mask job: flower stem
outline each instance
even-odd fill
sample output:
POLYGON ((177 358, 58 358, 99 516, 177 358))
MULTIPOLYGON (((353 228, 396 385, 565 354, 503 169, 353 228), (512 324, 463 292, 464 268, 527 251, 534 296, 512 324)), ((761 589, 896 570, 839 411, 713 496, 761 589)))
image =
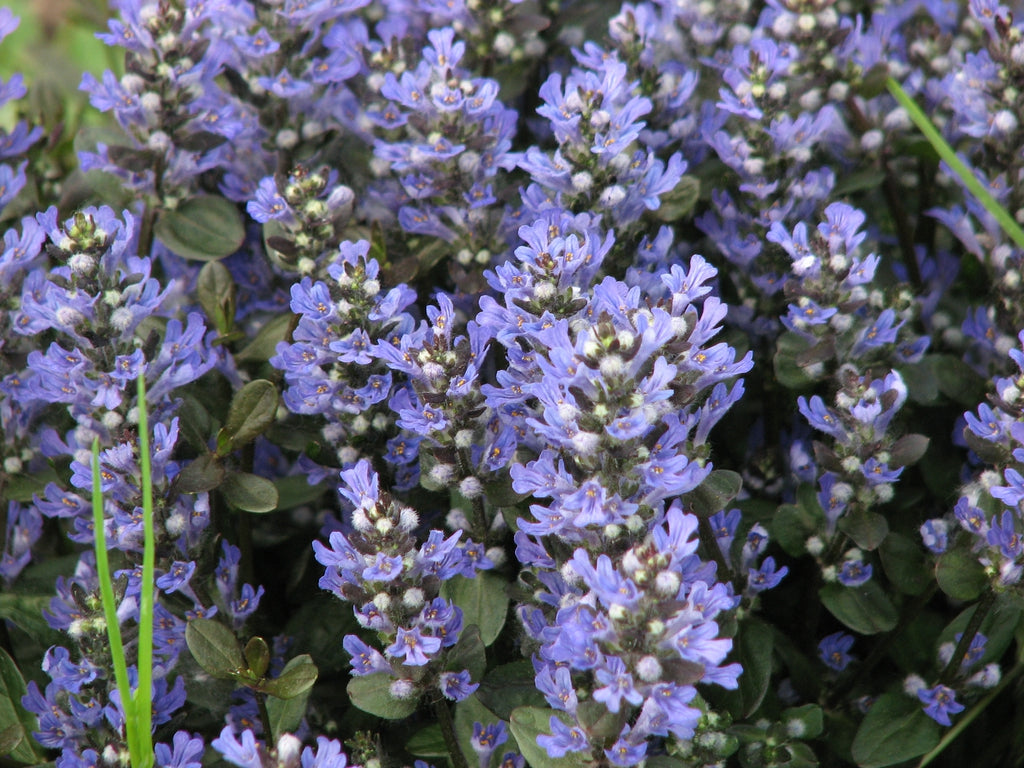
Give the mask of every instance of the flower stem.
POLYGON ((953 654, 939 678, 939 684, 947 685, 955 678, 960 669, 966 653, 978 631, 983 621, 994 605, 996 600, 996 592, 990 588, 982 597, 971 616, 964 630, 953 654))
POLYGON ((454 768, 469 768, 468 764, 459 744, 451 711, 447 702, 440 698, 434 704, 434 711, 439 723, 442 734, 454 768))

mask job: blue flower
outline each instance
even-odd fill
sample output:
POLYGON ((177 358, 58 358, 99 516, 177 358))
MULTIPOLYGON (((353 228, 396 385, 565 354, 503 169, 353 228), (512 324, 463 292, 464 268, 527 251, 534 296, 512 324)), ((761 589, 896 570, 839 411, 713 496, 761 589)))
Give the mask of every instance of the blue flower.
POLYGON ((748 570, 748 591, 756 593, 775 587, 788 572, 788 565, 776 570, 775 560, 771 557, 766 557, 759 568, 748 570))
POLYGON ((827 666, 837 672, 843 671, 854 658, 849 652, 854 643, 854 637, 843 632, 838 632, 829 635, 822 639, 818 646, 820 658, 827 666))
POLYGON ((950 715, 963 711, 965 707, 957 702, 955 696, 955 691, 944 685, 939 684, 930 689, 922 689, 917 692, 918 699, 925 704, 924 712, 942 726, 951 726, 950 715))
POLYGON ((419 628, 415 627, 408 630, 399 626, 395 642, 386 649, 388 654, 394 657, 403 659, 402 663, 408 666, 421 666, 427 664, 430 660, 428 654, 435 654, 441 649, 442 643, 441 638, 428 636, 424 636, 419 628))
POLYGON ((211 741, 210 745, 220 753, 224 759, 240 768, 263 768, 262 753, 261 746, 257 744, 254 733, 249 728, 242 732, 240 741, 236 738, 233 727, 228 725, 223 728, 219 737, 211 741))
POLYGON ((556 758, 564 757, 568 752, 582 752, 588 750, 590 746, 586 733, 577 725, 568 726, 561 719, 555 716, 551 716, 549 723, 551 735, 542 734, 537 737, 537 743, 546 750, 549 757, 556 758))
POLYGON ((158 768, 201 768, 201 761, 205 748, 202 737, 193 737, 186 731, 178 731, 173 735, 172 748, 163 743, 156 744, 154 748, 155 762, 158 768))
POLYGON ((847 560, 843 563, 838 576, 839 582, 845 586, 850 587, 858 587, 869 581, 872 575, 872 566, 857 559, 852 560, 847 560))
POLYGON ((359 676, 382 672, 391 672, 391 667, 381 653, 369 646, 356 635, 348 634, 343 641, 343 647, 349 653, 351 660, 352 674, 359 676))
POLYGON ((457 673, 453 672, 443 672, 439 677, 439 687, 443 695, 450 700, 458 702, 466 699, 474 693, 479 687, 479 683, 472 683, 469 671, 465 670, 457 673))
POLYGON ((593 690, 593 700, 603 702, 611 713, 618 713, 623 699, 636 707, 643 703, 644 697, 642 693, 636 689, 632 676, 627 670, 622 660, 614 656, 610 656, 605 659, 604 665, 595 671, 595 680, 602 685, 593 690))

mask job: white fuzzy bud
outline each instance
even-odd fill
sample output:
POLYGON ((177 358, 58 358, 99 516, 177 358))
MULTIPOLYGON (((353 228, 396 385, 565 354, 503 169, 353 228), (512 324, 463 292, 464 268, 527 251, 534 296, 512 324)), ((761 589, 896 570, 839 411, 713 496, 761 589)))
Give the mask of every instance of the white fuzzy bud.
POLYGON ((928 687, 923 678, 915 674, 911 674, 906 677, 903 682, 903 689, 906 694, 912 698, 916 698, 919 691, 923 690, 928 687))
POLYGON ((405 700, 413 698, 416 693, 415 685, 412 680, 406 679, 397 679, 392 682, 389 688, 389 692, 393 698, 400 700, 405 700))
POLYGON ((467 517, 464 511, 458 508, 452 508, 446 516, 446 525, 452 530, 467 530, 471 527, 467 517))
POLYGON ((398 525, 400 529, 405 532, 412 532, 419 524, 419 515, 412 507, 402 507, 399 512, 399 520, 398 525))
POLYGON ((278 768, 296 768, 299 764, 302 747, 302 741, 292 734, 288 733, 284 733, 279 738, 277 744, 277 762, 278 768))
POLYGON ((460 493, 466 498, 472 500, 480 497, 483 492, 483 487, 481 482, 476 476, 470 476, 463 479, 459 484, 460 493))
POLYGON ((613 185, 606 188, 601 194, 599 198, 599 205, 608 208, 613 208, 622 203, 626 196, 626 191, 621 185, 613 185))
POLYGON ((533 295, 535 299, 541 302, 546 302, 552 299, 556 293, 556 286, 551 281, 543 281, 533 285, 533 295))
POLYGON ((662 666, 656 657, 649 655, 641 658, 637 663, 636 668, 637 675, 643 682, 652 683, 660 681, 662 673, 662 666))
POLYGON ((589 172, 581 171, 574 174, 571 179, 574 192, 585 193, 589 192, 593 185, 593 177, 589 172))
POLYGON ((805 543, 805 548, 809 554, 815 557, 819 556, 824 550, 824 542, 819 536, 810 536, 805 543))
POLYGON ((659 594, 668 596, 677 594, 679 590, 681 582, 681 578, 677 573, 670 571, 660 571, 657 575, 655 581, 655 589, 659 594))
POLYGON ((455 472, 455 466, 449 464, 437 463, 429 470, 429 477, 431 481, 439 485, 446 486, 452 482, 455 472))
POLYGON ((885 140, 885 135, 880 129, 872 129, 863 134, 860 140, 860 144, 863 151, 868 152, 873 152, 881 147, 885 140))
POLYGON ((507 555, 505 549, 501 547, 491 547, 486 550, 486 557, 493 563, 496 568, 499 568, 504 565, 507 559, 507 555))
POLYGON ((417 611, 425 604, 425 596, 423 590, 418 587, 413 587, 405 591, 402 597, 403 606, 412 611, 417 611))

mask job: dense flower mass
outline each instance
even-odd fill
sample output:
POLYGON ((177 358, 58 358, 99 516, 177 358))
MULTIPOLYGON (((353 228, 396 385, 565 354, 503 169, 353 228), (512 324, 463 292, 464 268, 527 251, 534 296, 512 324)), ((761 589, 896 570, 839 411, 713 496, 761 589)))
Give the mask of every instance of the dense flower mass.
POLYGON ((116 0, 71 86, 31 71, 37 60, 74 72, 85 16, 55 27, 42 5, 28 24, 0 7, 0 580, 0 741, 14 766, 195 768, 216 759, 243 768, 348 768, 449 763, 454 768, 884 765, 918 761, 1021 763, 1014 723, 1024 611, 1024 24, 999 0, 721 0, 496 0, 116 0))

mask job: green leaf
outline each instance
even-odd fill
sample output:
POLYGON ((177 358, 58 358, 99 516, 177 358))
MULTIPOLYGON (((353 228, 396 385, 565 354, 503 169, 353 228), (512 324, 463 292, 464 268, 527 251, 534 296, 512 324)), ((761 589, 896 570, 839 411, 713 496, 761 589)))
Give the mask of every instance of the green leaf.
POLYGON ((958 549, 952 549, 940 555, 935 571, 935 576, 941 590, 949 596, 957 600, 968 601, 976 599, 988 585, 988 580, 983 567, 972 553, 958 549))
POLYGON ((811 748, 808 744, 801 742, 793 742, 783 745, 789 754, 789 759, 781 764, 788 768, 814 768, 820 764, 811 748))
POLYGON ((927 566, 924 551, 911 538, 892 531, 882 543, 879 549, 882 565, 886 575, 896 588, 905 594, 916 596, 924 592, 932 578, 930 570, 927 566))
POLYGON ((478 625, 472 624, 461 633, 458 641, 449 653, 445 665, 445 671, 461 672, 468 669, 472 681, 478 682, 483 678, 486 667, 486 653, 478 625))
POLYGON ((520 707, 512 712, 509 723, 510 729, 518 743, 521 753, 526 759, 531 768, 582 768, 590 754, 581 752, 571 752, 560 758, 553 758, 548 755, 546 749, 537 744, 536 737, 542 734, 551 735, 550 720, 552 716, 558 717, 568 724, 564 714, 548 709, 537 707, 520 707))
POLYGON ((156 223, 154 230, 156 237, 174 253, 184 258, 202 261, 218 260, 232 254, 240 248, 245 238, 245 232, 241 216, 235 204, 223 197, 209 195, 193 197, 182 203, 177 209, 163 211, 156 223))
POLYGON ((925 714, 919 701, 899 694, 887 693, 877 699, 862 722, 853 741, 852 750, 853 757, 861 768, 882 768, 904 762, 927 752, 939 742, 940 730, 938 724, 925 714))
POLYGON ((270 657, 270 648, 262 637, 252 637, 246 645, 244 651, 244 656, 248 667, 254 678, 259 679, 264 677, 269 667, 270 657))
POLYGON ((505 623, 509 599, 507 592, 508 584, 500 575, 487 571, 478 571, 473 579, 457 576, 443 583, 440 595, 450 600, 463 611, 463 620, 465 625, 477 624, 485 647, 491 645, 498 636, 505 623))
POLYGON ((685 494, 681 498, 684 507, 699 517, 709 517, 720 511, 742 491, 742 478, 738 473, 728 470, 714 470, 708 476, 696 489, 685 494))
POLYGON ((852 630, 865 635, 875 634, 893 629, 898 621, 898 612, 882 589, 875 581, 871 580, 858 587, 847 587, 837 583, 828 584, 819 591, 822 602, 832 615, 852 630))
POLYGON ((869 69, 862 77, 859 83, 857 83, 855 89, 857 94, 867 99, 871 99, 883 93, 886 87, 888 75, 888 67, 887 63, 883 61, 876 64, 869 69))
POLYGON ((930 442, 929 438, 921 434, 908 434, 897 440, 890 452, 889 466, 893 468, 898 468, 915 464, 923 457, 927 450, 930 442))
POLYGON ((841 518, 838 524, 838 528, 852 539, 860 548, 870 551, 877 549, 884 540, 889 532, 888 523, 885 517, 875 512, 861 508, 857 508, 841 518))
POLYGON ((197 663, 208 673, 215 678, 228 678, 235 677, 247 669, 241 645, 233 632, 227 627, 214 619, 197 618, 188 622, 186 629, 186 642, 197 663))
POLYGON ((798 557, 805 553, 807 539, 817 532, 823 519, 823 514, 817 501, 812 495, 813 507, 808 504, 801 503, 797 505, 787 504, 779 506, 773 518, 770 530, 772 539, 779 543, 785 552, 793 557, 798 557))
POLYGON ((220 486, 226 475, 226 471, 218 457, 211 453, 204 453, 186 465, 176 477, 174 481, 174 488, 180 493, 197 493, 210 491, 220 486))
POLYGON ((485 707, 503 720, 508 720, 517 707, 545 707, 544 694, 539 691, 534 681, 534 666, 523 660, 499 666, 486 674, 476 691, 476 696, 485 707))
POLYGON ((274 316, 261 327, 253 340, 233 356, 237 362, 267 362, 276 352, 277 345, 289 337, 293 323, 298 319, 296 315, 286 312, 274 316))
POLYGON ((908 392, 908 396, 912 401, 922 404, 934 404, 939 398, 939 391, 937 379, 928 356, 918 362, 901 366, 899 370, 905 382, 908 392))
POLYGON ((43 496, 47 485, 51 482, 55 482, 61 480, 52 467, 46 466, 30 475, 21 474, 9 475, 6 484, 3 489, 2 501, 5 503, 12 500, 24 503, 31 502, 34 495, 43 496))
POLYGON ((487 673, 476 692, 477 698, 494 714, 504 720, 508 720, 513 710, 523 706, 543 707, 545 703, 544 695, 536 688, 533 666, 529 661, 521 660, 498 666, 487 673))
POLYGON ((660 205, 653 214, 661 221, 666 222, 675 222, 683 219, 690 215, 700 197, 701 186, 698 178, 694 176, 684 175, 672 190, 660 198, 660 205))
MULTIPOLYGON (((275 741, 284 733, 292 733, 299 727, 306 712, 308 700, 312 691, 311 687, 291 698, 279 698, 272 695, 266 701, 266 705, 271 724, 271 728, 275 741)), ((298 656, 289 660, 282 671, 282 677, 288 674, 297 667, 306 665, 308 656, 298 656)))
POLYGON ((270 512, 276 509, 278 504, 278 492, 273 482, 265 478, 250 473, 236 472, 227 475, 220 487, 225 499, 231 506, 244 511, 255 513, 263 513, 270 512))
POLYGON ((986 385, 986 381, 960 358, 953 355, 936 355, 931 358, 932 367, 940 391, 948 397, 960 404, 974 408, 983 398, 986 385))
POLYGON ((279 395, 276 385, 266 379, 258 379, 248 383, 236 393, 232 400, 226 421, 217 438, 218 454, 222 456, 250 442, 265 431, 274 423, 279 402, 279 395))
POLYGON ((182 434, 192 448, 201 453, 206 453, 209 439, 211 435, 211 418, 207 409, 197 398, 190 394, 183 394, 177 412, 179 419, 179 427, 182 434))
POLYGON ((18 591, 0 594, 0 621, 8 620, 44 647, 60 643, 63 635, 52 629, 43 617, 43 610, 48 608, 53 595, 25 594, 19 587, 18 591))
POLYGON ((347 691, 353 704, 363 711, 381 718, 394 720, 406 718, 415 711, 419 700, 419 696, 409 699, 398 700, 390 695, 390 686, 393 678, 388 672, 381 672, 368 675, 354 677, 348 682, 347 691))
POLYGON ((351 609, 325 593, 304 603, 292 613, 285 627, 285 634, 294 639, 293 653, 309 653, 325 677, 335 674, 346 673, 349 668, 346 654, 338 652, 344 635, 359 632, 359 627, 351 609))
POLYGON ((776 352, 773 359, 773 365, 776 378, 782 385, 791 390, 807 390, 815 381, 797 361, 798 357, 812 346, 810 342, 800 335, 793 332, 785 332, 778 338, 776 352))
POLYGON ((199 272, 196 289, 199 303, 217 331, 224 337, 233 330, 236 308, 236 286, 227 268, 219 261, 212 261, 205 264, 199 272))
POLYGON ((310 485, 305 475, 293 475, 275 479, 273 482, 278 492, 278 509, 288 509, 306 504, 320 499, 327 490, 326 484, 320 484, 310 485))
POLYGON ((745 619, 739 623, 739 628, 733 643, 733 658, 743 666, 743 673, 739 679, 739 686, 736 690, 727 692, 723 697, 727 707, 732 711, 737 719, 746 718, 757 710, 768 690, 772 671, 773 635, 768 625, 753 619, 745 619))
POLYGON ((318 677, 318 669, 310 656, 304 654, 291 659, 288 665, 277 678, 262 681, 257 689, 279 699, 291 699, 310 691, 318 677))
POLYGON ((0 647, 0 722, 4 726, 0 733, 0 756, 8 755, 17 762, 32 764, 42 762, 41 753, 35 749, 35 742, 30 734, 39 728, 36 717, 23 708, 21 700, 27 693, 26 684, 14 660, 0 647))
POLYGON ((405 745, 405 749, 414 756, 425 758, 447 758, 449 753, 439 725, 435 723, 422 728, 413 735, 405 745))
POLYGON ((484 492, 487 502, 495 507, 512 507, 530 496, 527 494, 518 494, 512 487, 512 479, 508 472, 504 471, 497 479, 491 480, 484 484, 484 492))
POLYGON ((823 711, 820 706, 813 704, 807 704, 802 706, 787 709, 782 712, 781 719, 787 733, 795 738, 804 739, 815 739, 824 731, 823 711))
POLYGON ((878 189, 885 178, 885 173, 872 167, 867 169, 848 174, 844 174, 842 178, 838 180, 832 192, 837 198, 848 196, 852 193, 870 189, 871 190, 878 189))

